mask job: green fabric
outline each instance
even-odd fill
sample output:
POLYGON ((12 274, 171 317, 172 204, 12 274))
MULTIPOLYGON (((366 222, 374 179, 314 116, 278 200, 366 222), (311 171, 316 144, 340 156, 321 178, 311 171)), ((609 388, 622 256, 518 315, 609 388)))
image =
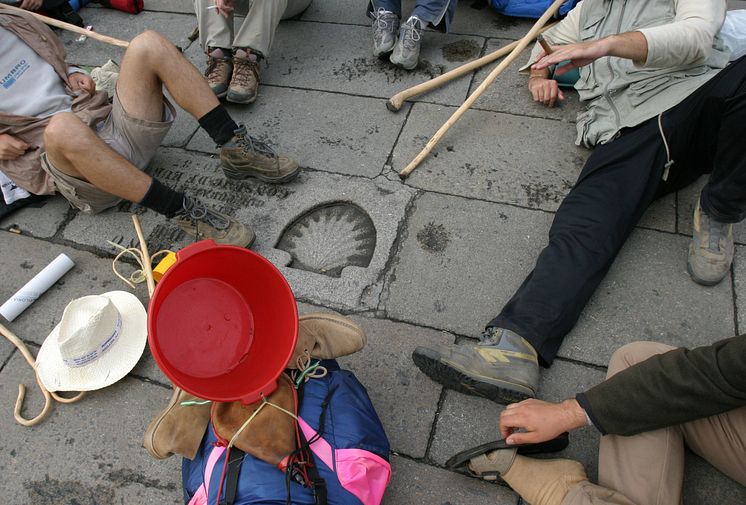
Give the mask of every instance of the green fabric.
POLYGON ((725 412, 746 405, 746 334, 691 350, 680 348, 651 358, 619 373, 581 395, 580 401, 590 406, 590 414, 602 432, 610 434, 630 435, 678 424, 725 412))

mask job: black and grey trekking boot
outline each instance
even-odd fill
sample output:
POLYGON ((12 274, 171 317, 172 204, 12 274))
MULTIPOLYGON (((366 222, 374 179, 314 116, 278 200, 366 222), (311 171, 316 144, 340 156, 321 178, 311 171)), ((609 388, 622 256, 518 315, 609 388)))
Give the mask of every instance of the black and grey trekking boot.
POLYGON ((450 345, 440 345, 436 347, 417 347, 413 353, 413 360, 422 371, 432 379, 446 387, 463 393, 484 397, 502 404, 511 403, 534 397, 538 387, 539 371, 537 352, 527 341, 512 331, 499 328, 487 328, 478 344, 450 345))
POLYGON ((702 285, 711 286, 718 284, 730 271, 734 256, 733 224, 720 222, 712 218, 703 211, 699 199, 695 208, 693 220, 693 234, 690 246, 687 267, 691 277, 694 281, 702 285))

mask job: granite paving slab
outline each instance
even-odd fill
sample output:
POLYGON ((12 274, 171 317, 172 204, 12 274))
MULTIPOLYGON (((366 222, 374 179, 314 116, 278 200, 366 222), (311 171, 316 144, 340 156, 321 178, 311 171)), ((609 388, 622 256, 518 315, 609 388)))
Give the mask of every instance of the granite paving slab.
MULTIPOLYGON (((574 123, 577 115, 584 107, 574 89, 562 89, 566 99, 551 108, 534 101, 527 87, 528 75, 520 73, 519 69, 528 62, 533 45, 529 45, 513 63, 502 72, 475 103, 473 108, 478 109, 559 120, 565 122, 574 123)), ((486 66, 478 71, 472 83, 469 93, 473 93, 498 64, 499 61, 486 66)), ((500 39, 488 39, 485 54, 493 52, 510 43, 510 40, 500 39)), ((562 128, 567 126, 560 124, 553 128, 562 128)))
POLYGON ((742 246, 736 246, 736 249, 733 268, 734 290, 737 315, 737 333, 740 334, 746 330, 746 249, 742 246))
MULTIPOLYGON (((381 173, 406 118, 406 110, 398 115, 393 115, 382 106, 379 99, 355 97, 322 92, 291 89, 268 86, 261 86, 259 99, 250 107, 229 105, 228 110, 237 122, 246 124, 251 134, 269 142, 275 149, 296 159, 302 167, 311 167, 318 170, 373 178, 381 173)), ((201 128, 188 145, 189 149, 215 153, 215 144, 201 128)))
POLYGON ((392 478, 383 500, 384 505, 424 504, 459 505, 512 505, 517 504, 518 496, 506 487, 480 481, 476 479, 450 472, 401 457, 394 455, 391 457, 392 469, 392 478))
MULTIPOLYGON (((449 390, 440 412, 429 456, 436 464, 443 465, 451 457, 461 451, 502 438, 499 431, 499 418, 504 406, 485 399, 466 395, 449 390)), ((538 398, 556 402, 573 397, 578 392, 585 390, 602 381, 605 375, 602 371, 573 363, 558 361, 549 369, 542 373, 539 389, 538 398)), ((599 432, 591 428, 584 428, 571 433, 570 444, 566 450, 546 456, 575 459, 582 462, 586 467, 589 477, 595 481, 597 473, 599 432)))
POLYGON ((19 229, 24 233, 39 238, 49 238, 55 235, 64 222, 67 216, 67 212, 70 206, 66 200, 60 196, 53 196, 41 202, 33 203, 26 207, 19 210, 4 218, 0 219, 0 229, 8 230, 9 228, 19 229))
MULTIPOLYGON (((182 0, 149 0, 143 3, 146 11, 163 12, 190 14, 194 14, 194 2, 186 2, 182 0)), ((196 25, 196 19, 195 21, 195 27, 196 25)))
POLYGON ((411 354, 416 346, 435 342, 452 343, 456 339, 450 334, 386 320, 363 317, 353 317, 354 321, 361 325, 368 337, 368 344, 361 352, 339 359, 340 364, 353 370, 361 382, 365 385, 382 421, 394 452, 417 458, 424 457, 435 416, 441 387, 431 381, 416 367, 411 359, 411 354))
MULTIPOLYGON (((0 285, 0 300, 5 301, 37 273, 61 253, 66 253, 76 264, 71 270, 11 323, 3 322, 21 339, 41 344, 53 328, 59 323, 64 309, 71 300, 83 296, 115 290, 130 290, 127 286, 114 276, 109 259, 99 257, 91 253, 64 246, 6 232, 0 232, 0 257, 4 258, 3 265, 4 280, 0 285)), ((138 293, 142 302, 142 295, 138 293)))
POLYGON ((683 491, 683 499, 684 505, 696 505, 708 503, 735 504, 746 503, 746 487, 732 480, 713 467, 703 459, 687 451, 684 476, 683 491))
POLYGON ((478 335, 533 267, 537 253, 545 245, 551 214, 520 209, 514 207, 426 193, 415 202, 387 281, 383 307, 389 317, 430 327, 446 329, 464 335, 478 335))
MULTIPOLYGON (((0 423, 3 435, 0 439, 0 465, 4 470, 4 488, 13 503, 20 505, 70 505, 117 504, 134 505, 182 503, 180 458, 157 461, 152 459, 142 446, 142 437, 146 426, 153 414, 163 408, 170 394, 166 388, 147 384, 133 379, 126 379, 106 389, 88 393, 77 403, 65 405, 56 404, 48 417, 34 428, 23 427, 14 421, 12 411, 19 383, 33 384, 33 372, 17 353, 0 373, 0 404, 3 410, 0 423)), ((39 412, 43 404, 41 395, 35 387, 30 388, 24 414, 30 417, 39 412)))
POLYGON ((662 342, 675 346, 693 347, 707 344, 735 335, 735 318, 730 277, 715 287, 704 287, 693 282, 686 270, 689 239, 685 237, 646 230, 638 230, 633 233, 561 348, 560 355, 585 362, 604 366, 614 350, 627 343, 639 340, 662 342))
MULTIPOLYGON (((575 131, 574 124, 491 112, 470 110, 449 130, 430 154, 406 180, 407 184, 421 189, 552 211, 556 209, 577 178, 589 152, 574 145, 575 131)), ((454 112, 455 108, 426 104, 415 104, 393 153, 393 167, 397 172, 404 168, 421 150, 436 131, 454 112)))
MULTIPOLYGON (((412 71, 403 70, 386 61, 373 57, 370 45, 370 31, 369 27, 286 21, 278 27, 271 59, 262 77, 264 83, 277 85, 387 98, 396 92, 437 76, 467 61, 478 57, 484 42, 483 38, 457 35, 444 35, 433 32, 424 32, 419 66, 412 71), (445 47, 458 41, 468 50, 454 54, 445 47)), ((419 99, 449 104, 459 104, 464 100, 469 79, 462 79, 419 99)), ((385 108, 385 101, 381 100, 380 107, 385 108)))
MULTIPOLYGON (((189 48, 190 42, 187 38, 196 24, 196 19, 193 15, 189 15, 161 12, 149 12, 145 15, 138 15, 134 16, 117 10, 98 8, 83 8, 80 13, 87 25, 92 25, 94 30, 105 35, 127 41, 146 30, 154 30, 160 33, 176 45, 184 49, 189 48)), ((77 42, 79 35, 71 32, 59 32, 67 53, 67 61, 81 65, 94 66, 99 66, 103 64, 110 58, 121 65, 124 49, 89 38, 82 42, 77 42)))

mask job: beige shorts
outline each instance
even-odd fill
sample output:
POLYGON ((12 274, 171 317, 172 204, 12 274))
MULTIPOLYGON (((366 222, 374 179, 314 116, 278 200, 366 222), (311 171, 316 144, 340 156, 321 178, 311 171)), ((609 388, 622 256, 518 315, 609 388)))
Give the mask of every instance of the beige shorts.
MULTIPOLYGON (((170 102, 164 97, 163 122, 146 121, 129 116, 115 94, 111 113, 97 130, 97 134, 106 144, 141 170, 145 170, 174 121, 176 112, 170 102)), ((42 167, 54 180, 57 191, 69 201, 72 206, 85 213, 96 214, 121 202, 121 198, 100 189, 86 181, 73 177, 58 170, 49 160, 45 152, 41 156, 42 167)))

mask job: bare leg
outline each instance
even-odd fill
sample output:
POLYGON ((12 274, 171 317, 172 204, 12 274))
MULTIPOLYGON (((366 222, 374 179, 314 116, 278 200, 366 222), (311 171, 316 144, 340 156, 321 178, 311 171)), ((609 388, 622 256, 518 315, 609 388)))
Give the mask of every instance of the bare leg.
POLYGON ((45 148, 48 159, 61 172, 89 182, 101 189, 124 199, 136 202, 141 201, 151 184, 151 177, 140 170, 106 144, 85 124, 71 112, 67 112, 54 115, 44 133, 45 148))
POLYGON ((153 121, 161 121, 163 112, 163 85, 177 103, 194 117, 198 119, 219 105, 219 101, 210 88, 202 75, 176 48, 173 44, 155 31, 146 31, 134 38, 124 56, 117 85, 117 94, 124 109, 131 117, 153 121))

